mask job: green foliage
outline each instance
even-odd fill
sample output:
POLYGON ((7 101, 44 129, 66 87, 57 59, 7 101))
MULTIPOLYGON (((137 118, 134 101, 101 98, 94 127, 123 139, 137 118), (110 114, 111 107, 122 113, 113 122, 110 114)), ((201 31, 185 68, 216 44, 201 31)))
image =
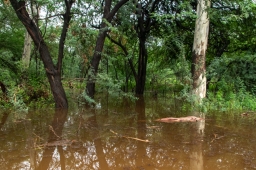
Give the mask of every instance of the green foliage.
POLYGON ((121 89, 124 83, 122 80, 118 80, 111 78, 108 74, 104 73, 101 73, 97 75, 97 81, 96 79, 97 85, 97 91, 100 93, 107 93, 112 97, 116 97, 116 99, 120 99, 124 97, 127 98, 133 99, 133 100, 137 99, 132 95, 134 94, 123 92, 121 89))
POLYGON ((84 103, 91 105, 95 105, 96 103, 96 101, 88 96, 85 91, 81 94, 80 95, 78 98, 78 99, 81 105, 82 104, 86 104, 84 103))
POLYGON ((256 79, 254 75, 256 71, 255 67, 255 56, 253 55, 240 53, 240 55, 237 54, 231 57, 224 56, 221 58, 217 58, 213 60, 211 64, 208 68, 208 72, 207 76, 209 81, 208 96, 205 101, 210 110, 220 110, 224 111, 231 110, 255 110, 256 108, 255 101, 256 103, 256 98, 254 97, 255 93, 255 83, 256 79))
MULTIPOLYGON (((208 89, 207 97, 198 108, 202 111, 209 110, 217 110, 226 111, 230 109, 247 110, 255 110, 256 77, 255 48, 255 21, 256 5, 252 0, 239 1, 235 0, 229 1, 218 1, 212 1, 212 7, 209 11, 210 23, 209 43, 207 51, 207 69, 208 89)), ((191 53, 196 15, 195 1, 173 1, 173 3, 164 0, 159 3, 158 10, 149 14, 154 24, 147 39, 146 44, 148 55, 146 90, 159 93, 163 91, 180 100, 185 101, 183 108, 185 110, 193 109, 194 96, 191 95, 191 76, 190 72, 191 60, 191 53)), ((19 63, 23 52, 24 30, 10 6, 0 4, 0 79, 8 88, 9 102, 0 101, 5 106, 14 107, 25 111, 29 107, 43 107, 50 104, 52 100, 49 90, 48 83, 45 78, 45 72, 37 52, 33 51, 30 67, 26 73, 21 73, 19 63)), ((128 59, 130 59, 136 70, 139 52, 136 28, 136 7, 130 0, 114 17, 111 23, 107 23, 109 31, 108 35, 125 47, 127 53, 117 45, 109 40, 105 41, 98 75, 95 79, 97 92, 109 95, 118 99, 125 97, 135 99, 132 93, 125 93, 133 90, 135 81, 128 59)), ((101 2, 89 0, 85 1, 77 0, 72 9, 72 20, 69 26, 68 35, 65 41, 65 46, 62 75, 66 81, 79 78, 86 78, 94 50, 100 21, 98 18, 102 18, 103 7, 101 2)), ((59 25, 64 8, 64 2, 59 0, 49 1, 38 1, 34 2, 47 12, 40 16, 39 25, 55 63, 58 55, 58 43, 61 31, 61 25, 59 25)), ((84 94, 80 94, 90 103, 97 103, 84 94)), ((84 84, 78 87, 74 84, 74 88, 85 88, 84 84)), ((31 1, 25 1, 29 6, 31 1)))
POLYGON ((256 78, 255 77, 256 70, 255 63, 256 65, 255 57, 254 55, 246 54, 240 53, 242 54, 236 55, 238 56, 229 57, 223 56, 222 58, 218 58, 214 60, 208 68, 208 79, 211 80, 209 83, 211 87, 209 88, 214 88, 214 86, 216 91, 216 86, 218 86, 218 89, 224 92, 232 91, 233 89, 233 92, 238 92, 242 89, 251 93, 254 94, 256 78))

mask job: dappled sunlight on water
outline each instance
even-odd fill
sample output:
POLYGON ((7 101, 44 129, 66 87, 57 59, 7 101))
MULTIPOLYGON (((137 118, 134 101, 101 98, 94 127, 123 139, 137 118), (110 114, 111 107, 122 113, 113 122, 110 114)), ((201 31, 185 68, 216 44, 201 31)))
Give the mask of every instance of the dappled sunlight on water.
POLYGON ((196 113, 184 113, 177 109, 179 107, 169 103, 167 99, 161 99, 155 100, 142 98, 135 103, 128 103, 117 105, 110 103, 101 103, 101 108, 94 109, 78 108, 66 111, 61 110, 57 111, 51 110, 35 110, 23 115, 23 119, 18 113, 5 111, 1 113, 0 132, 0 163, 1 169, 76 169, 95 170, 100 169, 107 170, 111 170, 115 169, 119 170, 167 170, 176 170, 180 169, 189 170, 201 170, 232 169, 256 169, 255 122, 255 116, 253 112, 249 116, 245 116, 221 113, 205 113, 205 120, 201 120, 196 122, 187 122, 165 123, 154 121, 157 119, 167 117, 180 117, 190 115, 200 116, 196 113))

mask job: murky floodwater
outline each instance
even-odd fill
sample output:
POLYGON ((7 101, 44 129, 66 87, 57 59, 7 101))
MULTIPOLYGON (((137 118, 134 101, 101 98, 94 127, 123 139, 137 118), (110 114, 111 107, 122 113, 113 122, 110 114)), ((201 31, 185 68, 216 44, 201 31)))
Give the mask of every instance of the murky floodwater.
POLYGON ((205 117, 205 121, 191 122, 167 123, 156 122, 155 119, 166 117, 177 117, 191 115, 193 113, 184 113, 180 112, 177 104, 170 104, 169 100, 165 99, 152 100, 152 99, 138 100, 135 104, 131 104, 125 103, 118 105, 102 102, 100 107, 96 109, 74 108, 67 111, 41 110, 32 111, 28 113, 2 112, 0 126, 1 127, 0 136, 1 143, 0 148, 0 169, 54 169, 95 170, 99 169, 108 170, 134 170, 177 170, 181 169, 188 170, 213 170, 220 169, 227 170, 256 169, 256 132, 255 115, 252 113, 248 116, 243 117, 229 113, 206 113, 205 117))

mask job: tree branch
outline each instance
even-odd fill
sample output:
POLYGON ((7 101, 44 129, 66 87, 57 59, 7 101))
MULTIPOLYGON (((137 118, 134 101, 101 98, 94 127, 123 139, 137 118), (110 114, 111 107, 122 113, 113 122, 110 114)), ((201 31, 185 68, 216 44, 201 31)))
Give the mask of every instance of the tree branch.
POLYGON ((121 47, 121 48, 125 54, 125 55, 127 58, 127 59, 132 71, 135 78, 136 80, 137 74, 135 70, 135 68, 131 59, 132 58, 129 58, 127 57, 129 53, 128 52, 125 46, 119 41, 117 41, 112 38, 107 34, 107 38, 109 38, 111 42, 112 42, 120 47, 121 47))
POLYGON ((63 27, 62 29, 61 36, 59 42, 59 50, 58 55, 57 70, 60 74, 62 66, 62 61, 64 57, 64 46, 67 33, 70 21, 72 16, 71 15, 71 8, 74 1, 72 0, 65 0, 66 10, 65 14, 63 15, 64 19, 63 27))
POLYGON ((110 22, 119 9, 120 8, 127 2, 130 0, 122 0, 118 2, 114 7, 106 16, 106 20, 110 22))

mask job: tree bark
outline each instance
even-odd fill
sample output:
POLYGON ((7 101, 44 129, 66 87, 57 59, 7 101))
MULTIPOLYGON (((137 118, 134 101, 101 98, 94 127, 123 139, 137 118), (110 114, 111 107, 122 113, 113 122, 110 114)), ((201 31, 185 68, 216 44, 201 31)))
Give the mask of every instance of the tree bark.
MULTIPOLYGON (((29 67, 30 63, 31 54, 32 40, 31 36, 29 34, 27 30, 25 33, 24 45, 22 57, 22 66, 23 70, 25 70, 29 67)), ((39 9, 37 8, 36 7, 33 1, 31 1, 31 8, 30 10, 28 9, 32 14, 33 21, 35 22, 38 27, 38 23, 39 13, 39 9)))
POLYGON ((103 49, 104 43, 106 36, 107 32, 104 30, 106 26, 106 24, 104 23, 101 24, 101 29, 98 36, 95 48, 95 51, 93 57, 91 61, 90 69, 87 81, 86 90, 87 95, 92 98, 94 98, 95 90, 95 78, 97 74, 98 68, 101 58, 101 53, 103 49))
MULTIPOLYGON (((148 11, 146 9, 142 8, 142 6, 141 2, 137 2, 137 9, 136 13, 138 17, 137 24, 136 32, 139 39, 139 48, 138 67, 138 71, 136 79, 136 87, 135 89, 136 95, 143 95, 145 89, 146 77, 147 61, 148 57, 146 45, 146 40, 148 37, 150 33, 152 27, 155 23, 155 20, 147 13, 151 14, 157 10, 157 5, 159 4, 160 0, 154 0, 148 11)), ((152 3, 150 2, 145 6, 148 6, 152 3)))
POLYGON ((197 9, 197 17, 195 27, 194 39, 192 55, 192 73, 193 85, 192 94, 193 94, 198 97, 199 103, 206 95, 206 68, 205 63, 206 57, 206 53, 208 41, 209 23, 209 19, 207 9, 210 5, 210 1, 208 0, 198 0, 197 9))
POLYGON ((31 37, 32 38, 35 45, 39 51, 41 59, 43 62, 48 80, 50 84, 51 89, 54 99, 56 108, 68 108, 68 104, 66 96, 61 80, 61 72, 63 55, 64 45, 65 40, 68 27, 71 17, 70 8, 71 10, 72 3, 75 2, 71 0, 69 1, 65 0, 66 7, 66 11, 63 15, 64 18, 64 22, 61 36, 59 44, 59 49, 58 62, 56 66, 55 66, 53 62, 48 48, 45 42, 39 29, 34 22, 29 16, 27 11, 25 7, 25 1, 10 0, 11 4, 17 15, 19 19, 23 24, 31 37))
POLYGON ((26 30, 24 42, 24 47, 22 57, 22 65, 23 69, 27 69, 29 67, 30 59, 31 51, 32 39, 27 31, 26 30))
POLYGON ((125 3, 129 1, 130 0, 122 0, 117 3, 111 11, 110 12, 112 1, 113 0, 105 0, 104 10, 102 22, 100 28, 99 34, 97 39, 95 48, 92 60, 91 59, 91 63, 88 77, 87 82, 86 89, 86 93, 89 97, 93 99, 94 98, 95 90, 95 78, 97 74, 98 70, 98 68, 101 58, 101 54, 103 50, 104 42, 107 34, 108 28, 107 30, 107 25, 104 20, 105 19, 108 21, 106 22, 111 22, 114 16, 117 12, 125 3))
POLYGON ((148 56, 147 54, 147 50, 145 46, 146 41, 145 38, 140 38, 139 49, 138 67, 138 73, 136 79, 136 91, 135 89, 136 95, 143 95, 144 93, 146 80, 146 76, 147 60, 148 56))

